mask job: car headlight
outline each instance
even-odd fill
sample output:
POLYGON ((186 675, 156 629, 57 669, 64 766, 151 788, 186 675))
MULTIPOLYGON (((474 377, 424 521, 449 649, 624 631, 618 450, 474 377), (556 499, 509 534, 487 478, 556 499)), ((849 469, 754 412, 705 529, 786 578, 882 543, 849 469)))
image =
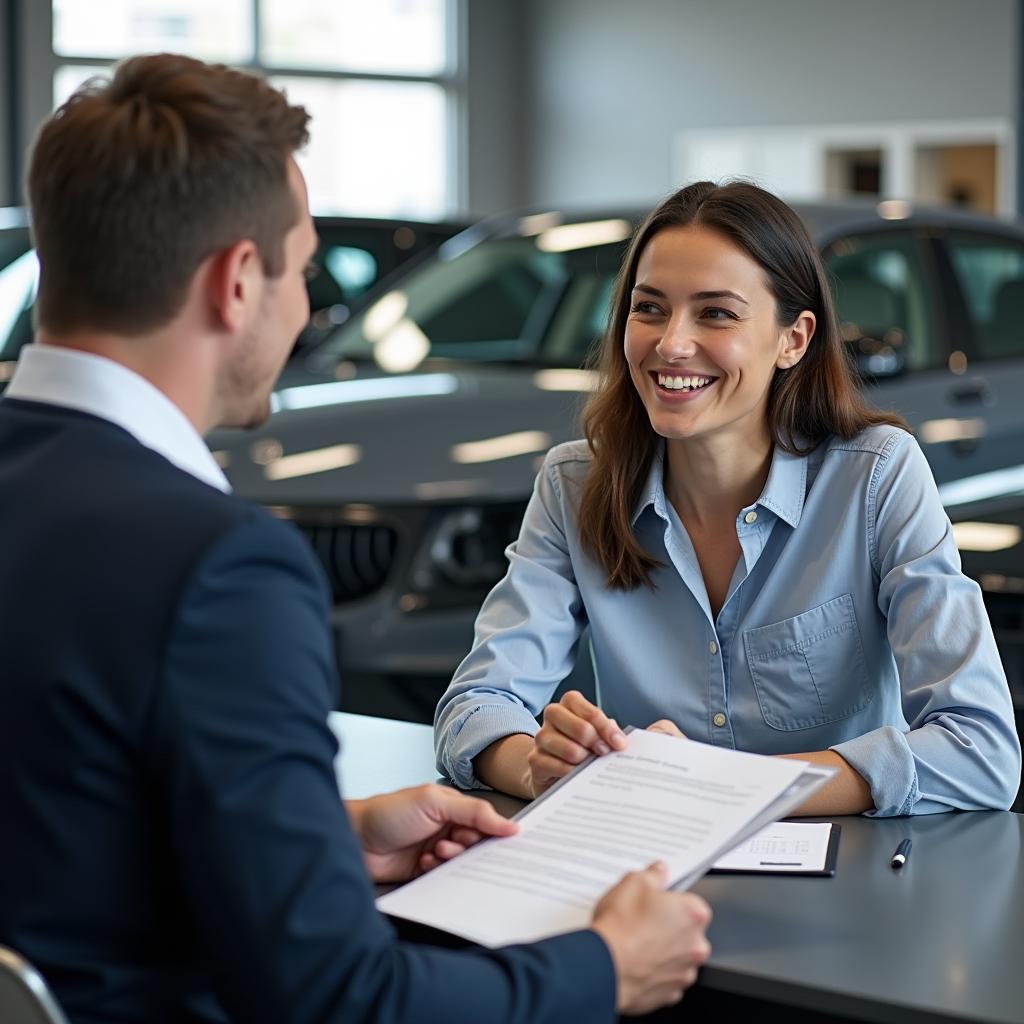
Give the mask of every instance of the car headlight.
POLYGON ((408 611, 478 605, 507 569, 506 548, 517 537, 525 508, 525 502, 470 505, 438 510, 432 519, 419 552, 414 560, 409 573, 410 593, 406 595, 403 606, 408 611))

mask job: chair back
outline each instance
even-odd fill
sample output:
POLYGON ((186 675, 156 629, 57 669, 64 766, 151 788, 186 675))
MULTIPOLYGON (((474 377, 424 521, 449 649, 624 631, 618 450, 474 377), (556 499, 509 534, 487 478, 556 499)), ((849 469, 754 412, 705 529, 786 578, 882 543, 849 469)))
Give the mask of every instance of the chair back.
POLYGON ((4 1024, 68 1024, 67 1020, 39 972, 26 960, 16 952, 0 945, 0 1021, 4 1024))

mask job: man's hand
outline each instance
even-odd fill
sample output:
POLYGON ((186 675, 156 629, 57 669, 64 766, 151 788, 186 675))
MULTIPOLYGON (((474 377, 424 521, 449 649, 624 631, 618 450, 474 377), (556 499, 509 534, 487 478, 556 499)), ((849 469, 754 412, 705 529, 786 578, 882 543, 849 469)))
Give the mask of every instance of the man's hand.
POLYGON ((711 948, 704 934, 712 916, 710 906, 697 894, 668 892, 663 889, 668 881, 667 866, 657 861, 645 870, 631 873, 604 896, 595 909, 591 926, 606 942, 611 952, 617 976, 617 1012, 629 1015, 643 1014, 680 1000, 684 990, 696 980, 698 968, 709 958, 711 948))
POLYGON ((592 754, 602 755, 614 750, 624 750, 629 742, 617 723, 577 691, 570 691, 563 696, 560 702, 549 705, 545 708, 542 727, 535 736, 533 747, 527 756, 527 787, 534 796, 538 796, 592 754))
POLYGON ((346 805, 355 831, 360 840, 367 870, 375 882, 403 882, 463 852, 468 847, 488 836, 507 836, 518 832, 518 825, 502 816, 487 802, 439 785, 430 784, 402 790, 364 800, 347 801, 346 805))

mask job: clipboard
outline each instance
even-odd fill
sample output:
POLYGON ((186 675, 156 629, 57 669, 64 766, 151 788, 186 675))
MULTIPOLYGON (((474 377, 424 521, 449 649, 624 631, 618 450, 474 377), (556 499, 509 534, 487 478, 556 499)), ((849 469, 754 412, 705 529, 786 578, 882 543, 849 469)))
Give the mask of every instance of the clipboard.
MULTIPOLYGON (((830 828, 822 862, 808 864, 801 861, 773 860, 771 854, 760 856, 758 862, 742 866, 712 866, 709 870, 708 874, 757 875, 785 875, 799 877, 835 877, 838 852, 841 835, 841 826, 836 823, 820 822, 815 824, 819 826, 826 825, 830 828)), ((754 835, 739 847, 749 846, 757 842, 758 836, 754 835)), ((782 822, 781 825, 802 824, 794 822, 782 822)))

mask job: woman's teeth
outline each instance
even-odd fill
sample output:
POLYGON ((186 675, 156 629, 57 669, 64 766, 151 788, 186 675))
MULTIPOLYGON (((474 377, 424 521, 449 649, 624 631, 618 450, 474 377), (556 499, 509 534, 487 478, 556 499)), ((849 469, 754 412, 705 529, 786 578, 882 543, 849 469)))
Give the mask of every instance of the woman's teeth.
POLYGON ((659 386, 671 390, 695 390, 704 387, 712 382, 717 378, 704 376, 672 376, 659 373, 657 379, 659 386))

